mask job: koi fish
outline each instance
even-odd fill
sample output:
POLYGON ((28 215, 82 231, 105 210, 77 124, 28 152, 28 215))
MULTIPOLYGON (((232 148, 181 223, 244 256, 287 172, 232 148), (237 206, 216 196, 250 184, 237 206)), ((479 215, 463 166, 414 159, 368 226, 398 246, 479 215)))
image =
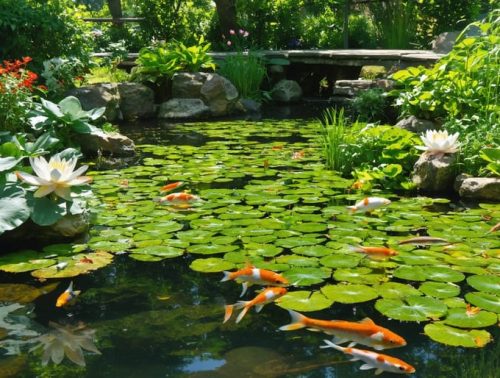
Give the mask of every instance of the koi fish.
POLYGON ((73 282, 71 282, 68 288, 57 298, 56 307, 62 307, 66 305, 79 295, 82 291, 73 291, 73 282))
POLYGON ((495 232, 499 230, 500 230, 500 222, 498 223, 494 226, 487 232, 488 234, 491 233, 495 232))
POLYGON ((370 258, 379 260, 394 256, 398 254, 398 252, 392 249, 385 247, 375 247, 355 246, 348 246, 351 251, 363 253, 370 258))
POLYGON ((371 319, 366 318, 359 322, 353 322, 338 320, 324 320, 309 318, 295 311, 289 310, 291 318, 291 323, 278 328, 284 331, 296 330, 303 328, 313 331, 321 331, 329 335, 334 335, 333 343, 341 344, 350 341, 350 346, 354 346, 358 343, 379 350, 398 347, 406 345, 405 339, 391 331, 383 327, 376 325, 371 319))
POLYGON ((287 293, 287 289, 283 287, 271 287, 267 288, 261 292, 253 299, 249 301, 239 301, 233 305, 225 305, 225 315, 223 323, 225 323, 229 320, 232 315, 234 309, 243 309, 238 316, 236 320, 236 324, 240 322, 246 314, 250 308, 255 307, 257 313, 261 311, 264 306, 269 303, 273 302, 279 298, 287 293))
POLYGON ((442 238, 426 236, 418 236, 420 237, 416 237, 400 241, 398 244, 401 245, 407 244, 424 245, 446 244, 454 244, 442 238))
POLYGON ((289 284, 288 280, 281 275, 272 271, 263 269, 256 268, 253 266, 248 266, 244 268, 234 272, 230 272, 226 271, 223 272, 224 276, 221 281, 222 282, 232 280, 236 280, 243 281, 242 284, 243 289, 240 297, 242 297, 246 292, 249 286, 253 284, 267 285, 280 286, 285 286, 289 284))
POLYGON ((302 150, 294 152, 293 153, 291 157, 292 160, 299 160, 305 157, 305 152, 302 150))
POLYGON ((378 375, 385 371, 387 372, 399 374, 411 374, 415 372, 415 368, 400 359, 390 356, 371 351, 349 347, 346 348, 339 346, 328 340, 323 341, 327 344, 320 347, 321 348, 333 348, 346 354, 352 356, 351 361, 356 361, 360 360, 366 363, 360 366, 360 370, 376 369, 375 375, 378 375))
POLYGON ((181 181, 179 181, 177 182, 172 183, 162 186, 164 187, 161 187, 160 191, 164 192, 165 191, 170 191, 175 189, 183 185, 185 183, 181 181))
POLYGON ((85 263, 92 264, 93 262, 94 261, 86 256, 83 257, 83 258, 78 261, 81 263, 85 263))
POLYGON ((367 197, 362 200, 358 202, 353 206, 346 207, 353 213, 360 211, 361 212, 370 212, 382 206, 388 205, 392 202, 388 199, 380 197, 367 197))
POLYGON ((183 192, 179 192, 175 193, 172 193, 160 198, 159 201, 160 203, 164 203, 166 202, 171 205, 174 206, 189 206, 193 203, 197 202, 201 200, 198 196, 191 194, 183 192))

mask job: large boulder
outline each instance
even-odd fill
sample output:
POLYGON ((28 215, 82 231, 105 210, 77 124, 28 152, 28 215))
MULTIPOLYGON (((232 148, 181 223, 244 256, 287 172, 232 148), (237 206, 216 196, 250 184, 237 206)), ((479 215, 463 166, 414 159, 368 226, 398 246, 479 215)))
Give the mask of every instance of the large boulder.
POLYGON ((211 114, 215 116, 220 116, 232 113, 235 108, 235 105, 238 99, 239 94, 235 86, 227 79, 217 74, 213 74, 205 81, 200 90, 200 95, 204 102, 210 109, 211 114))
POLYGON ((433 130, 437 129, 436 124, 431 121, 423 119, 420 119, 412 115, 399 121, 395 126, 399 128, 407 130, 416 133, 420 134, 425 132, 428 130, 433 130))
POLYGON ((190 99, 174 98, 160 105, 158 111, 158 118, 167 119, 174 119, 197 118, 210 114, 210 108, 200 99, 190 99))
POLYGON ((281 80, 272 88, 272 97, 274 101, 285 103, 298 102, 302 97, 303 91, 299 84, 295 81, 291 80, 281 80))
POLYGON ((119 133, 113 132, 109 133, 103 132, 98 134, 78 134, 77 138, 84 153, 94 156, 98 155, 99 153, 103 153, 106 155, 111 155, 119 157, 135 156, 135 146, 133 141, 129 138, 119 133))
POLYGON ((481 200, 486 200, 500 202, 500 178, 478 177, 467 177, 463 175, 459 175, 455 183, 455 188, 461 197, 464 197, 481 200))
POLYGON ((212 74, 200 72, 194 73, 177 73, 173 75, 172 82, 172 98, 201 98, 201 89, 204 83, 213 76, 212 74))
POLYGON ((120 109, 124 120, 134 120, 138 118, 148 118, 153 117, 155 113, 154 100, 154 91, 146 86, 138 83, 126 82, 117 84, 120 96, 120 109))
POLYGON ((108 121, 112 122, 121 119, 120 104, 120 97, 117 83, 103 83, 72 89, 65 94, 68 96, 74 96, 78 98, 84 110, 90 110, 96 108, 105 107, 105 111, 104 115, 108 121))
POLYGON ((455 171, 456 154, 432 155, 423 153, 415 164, 412 177, 412 180, 420 190, 427 192, 448 192, 452 190, 455 177, 456 176, 455 171))

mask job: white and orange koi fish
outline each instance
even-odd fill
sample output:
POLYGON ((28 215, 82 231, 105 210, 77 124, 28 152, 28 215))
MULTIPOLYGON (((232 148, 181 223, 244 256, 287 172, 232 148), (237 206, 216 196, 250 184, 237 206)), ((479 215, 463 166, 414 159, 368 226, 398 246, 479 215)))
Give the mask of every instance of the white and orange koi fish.
POLYGON ((190 207, 193 203, 200 202, 201 198, 195 195, 189 193, 183 192, 175 192, 177 193, 172 193, 158 199, 159 203, 166 203, 172 206, 177 207, 190 207))
POLYGON ((225 323, 229 320, 232 315, 234 309, 243 309, 238 316, 236 320, 236 324, 240 322, 246 314, 250 308, 255 307, 257 313, 261 311, 263 307, 267 304, 275 301, 279 298, 287 293, 287 289, 283 287, 270 287, 265 289, 261 292, 253 299, 249 301, 239 301, 233 305, 225 305, 225 315, 223 323, 225 323))
POLYGON ((399 374, 411 374, 415 372, 415 368, 400 359, 390 356, 371 351, 349 347, 341 347, 328 340, 323 341, 327 344, 320 347, 321 348, 333 348, 344 353, 352 356, 351 361, 356 361, 360 360, 366 363, 360 366, 360 370, 376 369, 375 375, 378 375, 385 371, 387 372, 399 374))
POLYGON ((310 318, 289 309, 291 319, 291 323, 281 327, 279 329, 284 331, 295 330, 303 328, 313 331, 321 331, 329 335, 334 335, 334 343, 341 344, 347 342, 352 342, 349 346, 353 346, 358 343, 364 345, 380 350, 398 347, 406 345, 405 339, 391 331, 383 327, 376 325, 371 319, 366 318, 359 322, 353 322, 338 320, 322 320, 310 318))
POLYGON ((255 267, 250 265, 244 268, 234 272, 230 272, 226 271, 223 272, 224 276, 221 281, 222 282, 233 280, 243 281, 242 283, 243 289, 240 297, 244 295, 249 287, 253 284, 267 285, 278 286, 285 286, 289 284, 288 280, 281 275, 275 272, 269 270, 261 269, 255 267))
POLYGON ((162 187, 161 187, 160 191, 164 192, 166 191, 170 191, 175 189, 183 185, 185 183, 181 181, 177 181, 179 182, 175 182, 168 184, 167 184, 162 187))
POLYGON ((349 249, 352 251, 366 254, 369 258, 377 260, 382 260, 398 254, 398 252, 392 249, 385 247, 376 247, 356 246, 349 246, 349 249))
POLYGON ((78 296, 81 292, 82 291, 73 291, 73 282, 71 282, 69 286, 57 299, 56 303, 56 307, 62 307, 68 304, 69 303, 78 296))
POLYGON ((347 206, 351 213, 360 212, 370 212, 374 210, 383 206, 389 205, 392 202, 388 199, 380 197, 367 197, 362 200, 358 202, 353 206, 347 206))

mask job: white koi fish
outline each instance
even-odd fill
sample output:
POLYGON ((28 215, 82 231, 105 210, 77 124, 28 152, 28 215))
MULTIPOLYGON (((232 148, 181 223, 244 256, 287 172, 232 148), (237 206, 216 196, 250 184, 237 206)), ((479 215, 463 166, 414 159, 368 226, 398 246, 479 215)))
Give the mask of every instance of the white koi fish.
POLYGON ((383 206, 389 205, 392 202, 388 199, 380 197, 367 197, 362 200, 358 202, 353 206, 346 207, 353 213, 358 212, 370 212, 374 210, 383 206))
POLYGON ((360 370, 376 369, 375 375, 378 375, 385 371, 387 372, 399 374, 410 374, 415 372, 415 368, 400 359, 390 356, 371 351, 349 347, 342 347, 335 344, 328 340, 323 341, 327 344, 320 347, 321 348, 333 348, 346 354, 352 356, 351 361, 356 361, 360 360, 366 363, 360 366, 360 370))

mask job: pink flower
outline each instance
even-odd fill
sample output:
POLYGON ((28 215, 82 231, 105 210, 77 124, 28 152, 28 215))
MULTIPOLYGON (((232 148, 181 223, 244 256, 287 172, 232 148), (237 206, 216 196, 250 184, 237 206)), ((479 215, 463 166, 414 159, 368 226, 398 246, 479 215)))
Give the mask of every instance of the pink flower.
POLYGON ((227 45, 230 46, 232 45, 232 42, 231 41, 227 41, 227 45))
POLYGON ((229 32, 231 35, 235 35, 236 34, 234 30, 232 29, 230 29, 229 32))
POLYGON ((243 35, 243 37, 248 37, 249 36, 249 32, 247 31, 245 31, 243 35))
POLYGON ((244 34, 245 31, 243 29, 239 29, 239 34, 244 34))

